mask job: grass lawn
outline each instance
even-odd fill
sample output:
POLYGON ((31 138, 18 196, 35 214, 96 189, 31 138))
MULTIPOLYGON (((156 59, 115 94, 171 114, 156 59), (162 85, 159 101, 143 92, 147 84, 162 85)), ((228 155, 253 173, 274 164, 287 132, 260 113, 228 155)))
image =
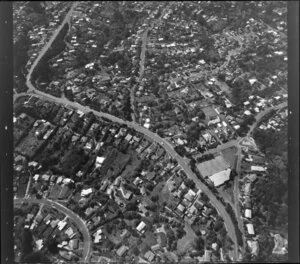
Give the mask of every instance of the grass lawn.
POLYGON ((237 148, 233 146, 233 147, 228 148, 222 151, 222 154, 225 160, 229 163, 231 167, 233 167, 235 162, 235 155, 237 151, 237 148))
POLYGON ((166 201, 168 201, 166 202, 170 201, 173 197, 168 188, 168 183, 170 182, 167 182, 162 189, 159 194, 159 203, 161 204, 166 201))
POLYGON ((183 254, 188 252, 188 251, 193 249, 193 242, 196 237, 196 235, 190 226, 186 224, 184 230, 186 231, 186 235, 182 238, 178 240, 177 245, 177 253, 179 254, 183 254))
MULTIPOLYGON (((131 156, 131 161, 127 163, 127 165, 123 172, 122 172, 120 176, 125 179, 131 179, 134 173, 134 170, 138 167, 141 162, 137 157, 137 155, 135 154, 130 154, 131 156)), ((134 180, 133 178, 132 180, 134 180)))
POLYGON ((152 197, 157 195, 158 197, 159 195, 160 200, 159 198, 159 202, 161 202, 161 195, 163 188, 164 190, 165 182, 159 182, 155 187, 152 192, 151 195, 150 200, 151 198, 152 197))
POLYGON ((61 189, 61 186, 55 184, 55 185, 52 186, 49 197, 51 199, 57 199, 58 196, 61 191, 62 187, 61 189))
POLYGON ((118 230, 116 229, 112 232, 113 233, 108 235, 108 239, 114 243, 115 244, 117 244, 121 243, 123 239, 121 237, 122 230, 118 230))
POLYGON ((147 244, 150 247, 158 243, 157 242, 157 241, 154 233, 147 231, 145 233, 145 239, 144 237, 143 242, 147 244))
POLYGON ((233 194, 234 188, 234 182, 230 182, 230 187, 225 187, 226 185, 221 186, 219 189, 219 191, 221 195, 224 199, 225 201, 230 203, 233 204, 234 204, 234 198, 233 194))
POLYGON ((22 183, 24 184, 20 184, 18 185, 17 196, 19 198, 23 198, 25 195, 27 187, 27 183, 22 183))
POLYGON ((228 162, 222 155, 218 155, 213 159, 199 163, 196 166, 203 176, 203 177, 210 176, 216 173, 224 170, 228 168, 229 167, 229 163, 228 162))
POLYGON ((31 129, 27 137, 24 138, 18 145, 15 149, 15 151, 25 156, 33 157, 38 149, 39 149, 44 142, 44 140, 42 139, 38 139, 35 135, 35 128, 33 129, 31 129))

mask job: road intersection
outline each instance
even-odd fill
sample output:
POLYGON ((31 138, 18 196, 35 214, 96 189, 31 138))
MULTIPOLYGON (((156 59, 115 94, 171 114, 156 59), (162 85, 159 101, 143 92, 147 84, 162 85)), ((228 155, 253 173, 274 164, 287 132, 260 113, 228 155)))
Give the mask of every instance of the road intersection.
POLYGON ((84 245, 82 253, 82 261, 86 263, 89 261, 92 251, 92 240, 88 229, 84 221, 76 214, 72 211, 66 207, 55 201, 43 198, 44 199, 26 198, 16 198, 18 199, 14 199, 14 203, 16 204, 24 202, 35 203, 42 205, 46 205, 56 209, 61 212, 62 212, 71 219, 73 223, 77 226, 83 237, 83 241, 84 245))
MULTIPOLYGON (((126 121, 107 113, 99 112, 88 107, 75 102, 70 101, 66 98, 59 98, 43 92, 36 89, 31 82, 31 77, 36 67, 56 38, 66 23, 68 23, 76 6, 78 5, 78 2, 74 2, 66 16, 61 24, 41 51, 31 67, 26 78, 26 84, 29 90, 26 93, 14 94, 14 100, 22 96, 29 95, 33 95, 47 101, 51 101, 65 106, 70 108, 77 109, 85 113, 92 112, 95 116, 107 118, 113 122, 116 122, 120 124, 124 124, 149 137, 153 141, 161 145, 170 156, 176 160, 188 177, 194 181, 197 187, 203 191, 208 197, 213 205, 224 220, 225 225, 229 235, 234 243, 234 261, 237 261, 239 253, 238 250, 237 236, 235 231, 235 227, 231 218, 226 210, 224 205, 219 201, 214 193, 201 181, 198 178, 190 168, 187 162, 177 154, 172 145, 165 139, 135 122, 126 121)), ((28 198, 27 201, 33 201, 50 205, 65 213, 67 215, 78 225, 83 234, 84 240, 83 261, 88 263, 91 252, 92 243, 90 234, 85 224, 81 218, 70 210, 57 202, 46 199, 42 199, 40 200, 28 198)), ((146 46, 146 40, 143 43, 143 53, 145 53, 146 46)), ((141 73, 143 70, 143 62, 141 68, 141 73)), ((232 144, 237 145, 237 141, 232 144)), ((144 59, 141 54, 142 62, 144 59)), ((146 30, 145 36, 147 36, 147 32, 146 30)), ((249 131, 253 131, 254 127, 249 131)), ((19 200, 15 200, 16 203, 19 200)))

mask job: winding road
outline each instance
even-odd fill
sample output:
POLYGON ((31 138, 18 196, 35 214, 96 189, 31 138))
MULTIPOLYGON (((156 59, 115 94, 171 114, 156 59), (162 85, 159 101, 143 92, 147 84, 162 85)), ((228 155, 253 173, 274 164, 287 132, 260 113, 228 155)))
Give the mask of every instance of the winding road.
POLYGON ((153 141, 161 145, 169 155, 175 159, 182 168, 188 177, 194 181, 197 187, 203 191, 207 195, 210 200, 212 204, 223 218, 228 232, 233 241, 235 245, 235 260, 237 260, 238 252, 237 241, 236 237, 235 230, 233 223, 223 204, 219 201, 208 187, 202 182, 198 178, 191 170, 188 165, 183 158, 178 155, 171 144, 166 140, 162 138, 155 133, 143 127, 138 124, 133 122, 125 121, 119 118, 106 113, 99 112, 90 108, 86 106, 81 105, 76 102, 71 102, 64 98, 58 98, 48 94, 42 92, 38 90, 31 94, 33 95, 47 101, 51 101, 65 106, 70 108, 77 109, 85 113, 92 112, 96 116, 100 117, 104 117, 112 121, 117 123, 124 124, 149 137, 153 141))
POLYGON ((52 200, 45 199, 23 198, 16 198, 18 199, 14 199, 14 203, 16 204, 24 202, 36 203, 42 205, 46 205, 54 208, 63 213, 71 219, 73 223, 77 226, 83 237, 84 245, 82 255, 82 261, 84 262, 88 262, 90 258, 92 251, 92 246, 93 244, 88 230, 84 221, 76 214, 72 211, 66 207, 52 200))
MULTIPOLYGON (((185 172, 187 176, 195 181, 196 186, 204 192, 209 198, 212 204, 223 218, 228 232, 235 245, 234 260, 237 260, 238 254, 237 240, 233 223, 229 215, 226 211, 224 206, 208 188, 205 184, 203 184, 191 170, 187 164, 175 151, 172 145, 167 141, 156 134, 146 129, 134 122, 125 121, 119 118, 106 113, 96 111, 86 106, 83 106, 76 102, 71 102, 64 98, 58 98, 40 91, 35 88, 31 82, 31 77, 34 70, 44 55, 51 46, 55 39, 66 23, 69 23, 73 11, 78 4, 78 2, 74 2, 71 8, 64 19, 62 23, 54 33, 48 42, 43 48, 34 62, 31 67, 26 78, 26 84, 29 89, 26 93, 14 95, 14 100, 23 95, 34 95, 44 100, 50 101, 80 110, 85 113, 92 112, 97 116, 104 117, 114 122, 122 124, 126 124, 137 131, 146 135, 154 141, 161 145, 169 155, 175 159, 185 172)), ((90 236, 87 231, 84 237, 84 244, 89 246, 84 248, 84 252, 90 252, 90 236)), ((52 201, 46 200, 50 203, 58 207, 61 206, 52 201)), ((77 215, 68 213, 73 217, 79 221, 77 215)), ((86 228, 85 224, 80 221, 82 228, 86 228)), ((88 254, 84 257, 84 261, 88 261, 88 254)))
MULTIPOLYGON (((13 99, 15 100, 21 96, 28 95, 33 95, 45 100, 54 102, 70 108, 78 109, 85 113, 90 112, 97 116, 106 118, 116 123, 124 124, 149 137, 152 141, 156 142, 162 146, 168 154, 174 158, 182 168, 188 177, 194 181, 197 187, 203 191, 208 197, 212 204, 223 218, 229 235, 232 239, 234 243, 234 261, 238 261, 238 247, 237 238, 234 225, 224 206, 216 197, 208 187, 202 182, 198 178, 192 171, 184 159, 177 154, 171 144, 167 140, 162 138, 155 133, 141 126, 135 122, 131 122, 123 120, 115 116, 109 114, 96 111, 86 106, 80 105, 79 103, 70 101, 65 98, 58 98, 43 92, 36 89, 31 82, 31 77, 34 70, 42 58, 50 47, 65 24, 70 22, 70 19, 75 8, 78 4, 78 2, 74 2, 71 8, 64 19, 61 24, 56 30, 48 42, 43 48, 34 62, 31 67, 26 78, 26 84, 29 89, 27 93, 15 94, 13 99)), ((90 234, 83 220, 77 215, 67 208, 57 202, 46 199, 40 199, 42 200, 28 198, 26 201, 35 202, 52 206, 68 215, 78 226, 84 237, 83 262, 88 262, 91 253, 92 243, 90 234)), ((140 77, 144 69, 144 60, 146 45, 146 41, 143 41, 140 70, 140 77)), ((24 199, 16 199, 15 202, 17 202, 24 199)), ((144 34, 147 38, 147 29, 144 34)))
MULTIPOLYGON (((138 83, 131 88, 133 89, 130 89, 130 98, 132 110, 133 110, 132 117, 133 122, 135 122, 139 121, 139 117, 134 104, 135 100, 135 93, 136 89, 141 82, 142 84, 142 79, 144 75, 145 66, 145 62, 147 46, 148 31, 152 29, 155 23, 155 22, 152 22, 150 28, 149 27, 149 26, 145 29, 142 35, 141 54, 140 53, 139 76, 137 82, 138 83)), ((162 20, 160 19, 165 15, 166 7, 165 7, 160 16, 156 19, 155 18, 156 22, 162 20)), ((155 12, 153 10, 149 16, 155 12)), ((168 2, 167 5, 169 4, 168 2)))
POLYGON ((51 37, 47 43, 42 49, 29 70, 29 71, 26 78, 26 84, 29 89, 28 92, 36 90, 36 88, 32 85, 31 80, 31 76, 34 70, 42 58, 51 46, 54 41, 58 35, 65 25, 65 24, 70 23, 70 19, 74 10, 77 6, 80 3, 76 1, 77 2, 73 2, 71 7, 67 14, 66 15, 60 26, 56 29, 51 37))

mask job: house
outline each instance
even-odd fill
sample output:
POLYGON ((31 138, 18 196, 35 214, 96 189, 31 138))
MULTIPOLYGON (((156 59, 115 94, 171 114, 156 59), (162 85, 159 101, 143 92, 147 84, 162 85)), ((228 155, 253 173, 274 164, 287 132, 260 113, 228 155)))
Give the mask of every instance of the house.
POLYGON ((151 249, 152 251, 156 251, 160 249, 160 244, 156 244, 156 245, 151 246, 151 249))
POLYGON ((72 228, 70 226, 65 232, 65 234, 67 234, 69 238, 72 238, 75 234, 72 228))
POLYGON ((246 196, 249 196, 251 193, 251 183, 246 183, 244 187, 244 192, 246 196))
POLYGON ((248 110, 244 111, 244 114, 248 116, 252 115, 250 114, 252 113, 248 110))
POLYGON ((116 251, 116 254, 120 257, 121 257, 127 252, 129 248, 127 246, 123 245, 116 251))
POLYGON ((94 243, 99 243, 101 241, 102 237, 102 233, 103 233, 102 229, 98 229, 94 234, 94 243))
POLYGON ((58 226, 58 230, 60 230, 60 231, 64 229, 64 228, 67 224, 68 223, 64 221, 60 221, 57 225, 58 226))
POLYGON ((39 174, 35 174, 33 178, 35 181, 39 181, 38 180, 40 176, 39 174))
POLYGON ((184 205, 180 204, 179 204, 176 209, 180 214, 183 214, 185 210, 186 209, 184 205))
POLYGON ((266 170, 266 168, 261 166, 251 166, 251 171, 265 172, 266 170))
POLYGON ((44 219, 44 222, 47 224, 49 224, 52 217, 49 213, 44 219))
POLYGON ((212 247, 213 250, 217 251, 218 249, 218 244, 217 243, 213 243, 211 247, 212 247))
POLYGON ((192 190, 191 189, 185 194, 184 198, 191 202, 193 201, 196 195, 196 193, 192 190))
POLYGON ((274 234, 276 235, 271 234, 274 238, 275 245, 272 252, 274 254, 285 254, 289 251, 287 251, 288 243, 287 239, 283 238, 280 234, 274 234))
POLYGON ((133 195, 132 192, 129 191, 124 189, 122 186, 119 190, 120 190, 124 198, 127 200, 131 199, 132 195, 133 195))
POLYGON ((81 192, 81 196, 84 197, 90 195, 93 191, 93 189, 91 188, 87 188, 89 189, 83 189, 81 192))
POLYGON ((70 248, 74 250, 78 249, 79 244, 79 240, 77 239, 73 239, 69 241, 70 248))
POLYGON ((254 235, 255 234, 253 224, 249 223, 250 224, 246 224, 248 234, 250 235, 254 235))
POLYGON ((97 157, 96 160, 96 165, 94 166, 98 167, 101 167, 105 159, 105 157, 97 157))
POLYGON ((245 212, 245 217, 251 219, 252 217, 252 210, 250 209, 246 209, 245 212))
POLYGON ((120 235, 121 238, 122 236, 122 238, 126 236, 128 234, 129 234, 128 230, 126 229, 124 229, 120 235))
POLYGON ((61 256, 62 257, 67 260, 70 261, 72 260, 72 255, 65 251, 61 251, 60 249, 59 253, 61 256))
POLYGON ((50 224, 52 228, 55 228, 59 222, 59 221, 57 218, 56 220, 52 220, 52 222, 50 224))
POLYGON ((154 171, 150 172, 149 171, 146 175, 147 180, 151 181, 155 179, 156 175, 154 171))
POLYGON ((252 183, 256 181, 257 179, 257 175, 255 174, 250 174, 246 176, 247 180, 248 180, 252 183))
POLYGON ((259 247, 258 241, 247 240, 247 244, 251 251, 250 251, 252 255, 258 256, 256 255, 258 255, 259 247))
POLYGON ((100 188, 100 191, 105 192, 109 184, 108 180, 105 180, 100 188))
POLYGON ((146 226, 146 225, 142 220, 140 223, 136 228, 138 232, 143 233, 144 233, 145 230, 144 230, 146 226))
POLYGON ((133 183, 134 185, 138 185, 144 182, 143 181, 141 178, 137 177, 137 179, 136 177, 133 183))
POLYGON ((155 254, 151 251, 150 250, 146 252, 144 256, 148 261, 152 262, 155 257, 155 254))
POLYGON ((212 251, 208 250, 205 250, 204 257, 204 261, 206 262, 210 262, 211 261, 212 251))

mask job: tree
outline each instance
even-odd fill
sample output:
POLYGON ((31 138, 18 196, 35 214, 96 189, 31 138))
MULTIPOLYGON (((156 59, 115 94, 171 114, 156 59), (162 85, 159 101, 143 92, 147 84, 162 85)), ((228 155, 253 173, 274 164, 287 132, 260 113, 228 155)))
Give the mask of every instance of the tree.
POLYGON ((186 235, 186 230, 185 232, 184 228, 180 227, 181 228, 177 228, 177 238, 180 239, 184 236, 186 235))
POLYGON ((179 146, 175 146, 174 149, 179 155, 183 157, 186 153, 186 152, 185 148, 181 145, 177 145, 179 146))
POLYGON ((57 243, 56 239, 49 237, 51 238, 48 238, 45 244, 49 251, 53 254, 57 254, 58 252, 58 246, 57 248, 58 242, 57 243))
POLYGON ((32 252, 25 256, 24 258, 24 262, 27 263, 49 263, 50 261, 44 253, 40 251, 35 251, 37 252, 32 252))
POLYGON ((128 211, 134 211, 138 210, 137 203, 135 202, 131 202, 127 204, 126 209, 128 211))
POLYGON ((159 198, 159 196, 157 195, 155 195, 151 197, 152 202, 157 202, 159 198))
POLYGON ((21 253, 22 257, 20 258, 24 259, 26 255, 27 255, 33 251, 33 247, 32 242, 33 244, 33 238, 30 230, 28 229, 24 229, 23 232, 21 240, 21 253))
POLYGON ((201 195, 201 199, 204 203, 208 203, 209 201, 209 200, 208 196, 204 193, 202 191, 201 195))
POLYGON ((195 188, 195 182, 191 179, 187 179, 185 182, 185 184, 188 188, 193 189, 195 188))
POLYGON ((195 239, 194 244, 195 242, 195 249, 199 251, 200 251, 200 255, 203 255, 204 253, 205 246, 205 242, 203 238, 200 236, 199 236, 195 239))
POLYGON ((134 248, 133 246, 132 253, 136 256, 138 256, 140 252, 137 246, 135 246, 134 248))

